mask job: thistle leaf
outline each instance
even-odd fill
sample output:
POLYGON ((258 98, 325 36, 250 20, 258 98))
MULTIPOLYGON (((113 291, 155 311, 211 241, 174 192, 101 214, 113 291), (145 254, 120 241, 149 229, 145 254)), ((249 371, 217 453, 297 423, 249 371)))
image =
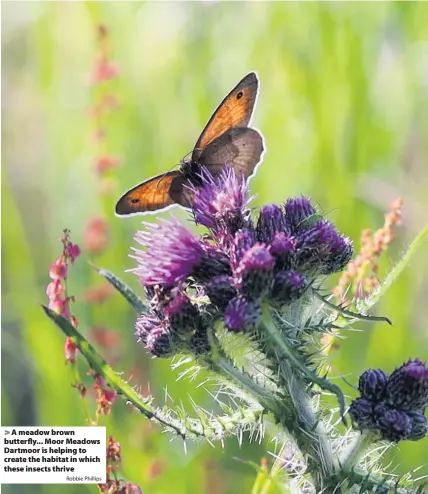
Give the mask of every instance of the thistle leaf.
POLYGON ((93 268, 111 284, 115 288, 119 291, 135 310, 140 314, 148 312, 147 306, 141 298, 126 284, 119 278, 108 270, 100 268, 90 263, 93 268))

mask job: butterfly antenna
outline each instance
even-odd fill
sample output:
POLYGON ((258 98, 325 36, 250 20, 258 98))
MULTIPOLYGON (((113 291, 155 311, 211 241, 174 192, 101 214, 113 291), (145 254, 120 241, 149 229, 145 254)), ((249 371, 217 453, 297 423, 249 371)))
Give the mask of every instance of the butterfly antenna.
POLYGON ((189 152, 183 157, 180 163, 174 165, 167 171, 162 175, 159 178, 157 185, 158 186, 159 184, 164 178, 167 174, 173 170, 178 166, 180 166, 182 162, 184 162, 186 158, 192 154, 192 152, 189 152))
POLYGON ((175 168, 178 166, 179 166, 179 164, 175 164, 168 170, 165 173, 161 175, 160 176, 157 183, 157 188, 159 184, 162 180, 163 180, 165 176, 169 173, 175 168))
POLYGON ((181 159, 181 162, 184 162, 186 159, 187 158, 192 155, 193 151, 192 151, 188 153, 181 159))

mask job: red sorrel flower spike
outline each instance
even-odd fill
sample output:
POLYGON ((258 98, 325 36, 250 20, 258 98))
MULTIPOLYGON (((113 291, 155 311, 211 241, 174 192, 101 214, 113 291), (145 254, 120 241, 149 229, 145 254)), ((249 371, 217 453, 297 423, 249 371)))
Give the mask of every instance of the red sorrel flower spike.
MULTIPOLYGON (((70 239, 70 231, 66 228, 60 240, 63 245, 63 250, 61 256, 50 266, 49 273, 49 277, 53 280, 47 285, 46 292, 49 299, 48 307, 69 320, 74 327, 78 327, 78 321, 70 312, 70 302, 74 302, 74 297, 67 294, 67 282, 68 267, 69 263, 74 263, 76 259, 80 254, 80 249, 77 245, 72 243, 70 239)), ((65 357, 67 362, 74 363, 78 349, 71 339, 67 337, 64 349, 65 357)))
POLYGON ((75 363, 77 352, 78 354, 78 348, 72 340, 72 339, 68 337, 65 342, 64 351, 65 357, 67 362, 74 363, 75 363))
POLYGON ((83 243, 85 250, 91 254, 98 254, 105 250, 108 244, 109 240, 109 226, 106 219, 102 217, 97 217, 89 221, 85 228, 84 234, 84 238, 83 243))
POLYGON ((49 275, 51 279, 55 280, 59 280, 63 279, 67 277, 67 265, 64 260, 60 258, 51 265, 49 271, 49 275))

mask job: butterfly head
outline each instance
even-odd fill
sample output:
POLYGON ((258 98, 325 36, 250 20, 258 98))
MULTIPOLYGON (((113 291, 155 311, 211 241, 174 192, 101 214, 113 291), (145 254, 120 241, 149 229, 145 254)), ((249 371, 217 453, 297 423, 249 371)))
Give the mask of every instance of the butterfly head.
POLYGON ((184 179, 189 181, 195 185, 202 185, 202 179, 201 175, 202 173, 202 169, 201 165, 190 157, 183 159, 180 165, 180 171, 184 178, 184 179))

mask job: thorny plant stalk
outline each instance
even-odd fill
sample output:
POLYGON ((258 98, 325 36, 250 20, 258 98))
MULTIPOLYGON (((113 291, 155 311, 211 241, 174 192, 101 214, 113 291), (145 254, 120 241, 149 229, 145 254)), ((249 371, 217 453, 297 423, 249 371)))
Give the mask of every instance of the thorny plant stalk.
MULTIPOLYGON (((203 436, 210 442, 235 435, 241 442, 244 432, 260 438, 269 422, 278 432, 278 438, 284 438, 283 450, 297 451, 284 464, 284 487, 301 492, 345 493, 360 492, 418 492, 409 480, 398 482, 364 461, 367 454, 381 444, 420 440, 427 434, 426 408, 428 404, 428 367, 417 358, 408 361, 389 374, 380 369, 369 369, 361 374, 358 384, 359 396, 351 402, 348 415, 353 426, 342 437, 334 423, 346 422, 344 397, 340 388, 320 371, 326 367, 321 340, 336 327, 346 327, 361 316, 334 304, 322 294, 322 284, 329 275, 343 270, 352 258, 353 243, 317 212, 307 197, 290 198, 281 206, 270 204, 251 214, 248 181, 226 166, 217 178, 201 168, 201 187, 189 187, 192 201, 190 209, 193 221, 209 230, 207 234, 198 236, 175 219, 145 225, 145 229, 136 233, 135 239, 143 248, 133 248, 132 256, 138 264, 132 271, 140 279, 146 302, 111 272, 98 270, 137 311, 136 335, 150 353, 159 358, 175 357, 174 368, 191 363, 185 370, 194 376, 198 368, 208 369, 229 400, 216 399, 222 410, 222 415, 207 412, 195 404, 196 418, 188 416, 183 410, 171 407, 155 408, 151 398, 143 398, 107 366, 71 325, 47 310, 48 315, 68 334, 74 334, 86 359, 113 389, 126 397, 145 415, 181 437, 203 436), (338 400, 338 415, 325 410, 323 395, 327 392, 338 400)), ((364 314, 362 320, 389 320, 364 314)))

